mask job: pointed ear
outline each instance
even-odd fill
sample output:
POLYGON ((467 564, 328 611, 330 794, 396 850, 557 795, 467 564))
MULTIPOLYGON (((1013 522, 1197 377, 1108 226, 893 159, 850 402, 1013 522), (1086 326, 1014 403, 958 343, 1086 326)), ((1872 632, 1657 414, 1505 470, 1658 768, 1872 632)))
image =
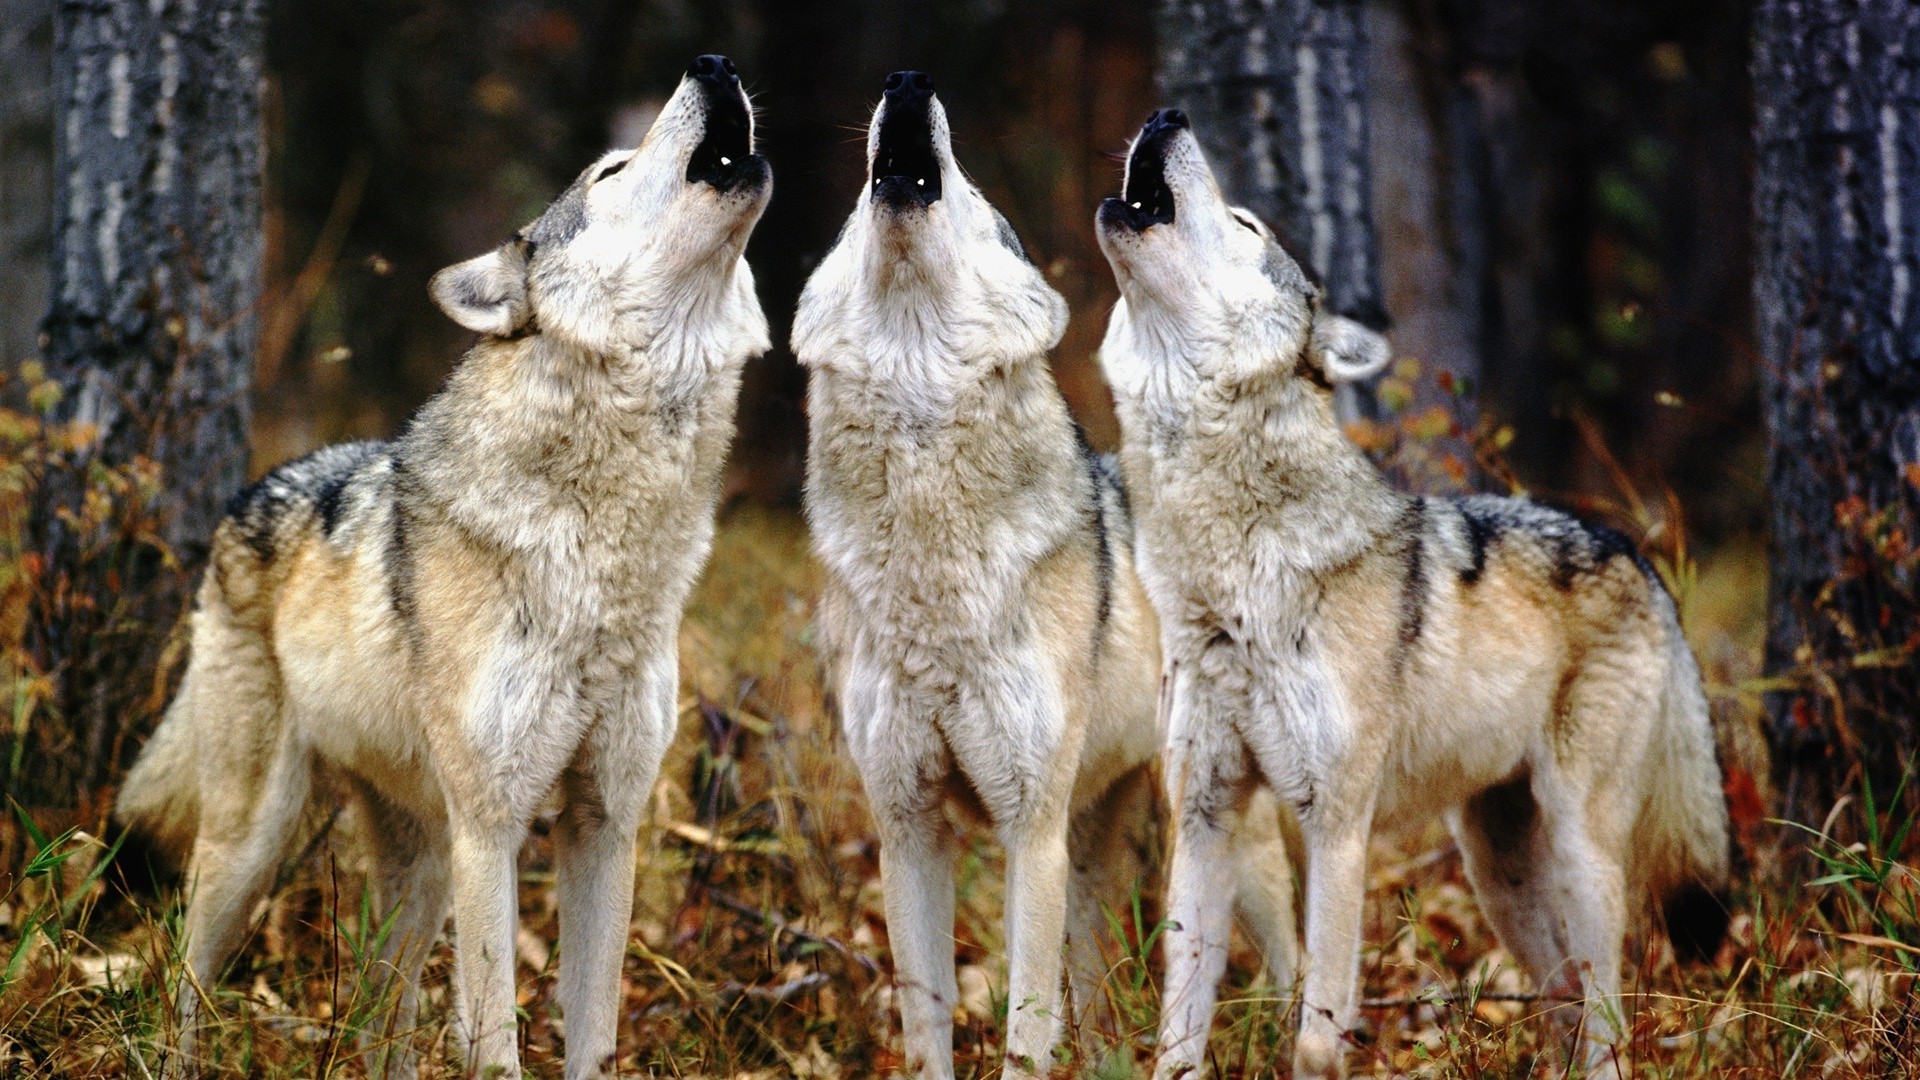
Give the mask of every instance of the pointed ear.
POLYGON ((486 254, 443 269, 430 280, 430 292, 435 301, 448 316, 463 327, 486 335, 509 336, 521 330, 529 321, 531 313, 527 292, 527 259, 524 244, 510 242, 486 254))
POLYGON ((1313 322, 1309 351, 1331 382, 1356 382, 1372 377, 1384 369, 1392 358, 1385 336, 1349 318, 1319 311, 1313 322))

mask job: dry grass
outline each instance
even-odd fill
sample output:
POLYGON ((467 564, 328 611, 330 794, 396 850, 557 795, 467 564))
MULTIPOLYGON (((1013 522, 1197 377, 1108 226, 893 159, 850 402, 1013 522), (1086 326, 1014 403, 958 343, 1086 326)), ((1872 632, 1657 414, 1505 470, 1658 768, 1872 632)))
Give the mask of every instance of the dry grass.
MULTIPOLYGON (((818 572, 794 514, 742 506, 725 517, 714 559, 683 634, 684 723, 646 830, 624 986, 623 1069, 686 1077, 874 1077, 898 1063, 874 845, 851 767, 836 745, 810 649, 818 572)), ((1862 797, 1840 807, 1836 819, 1860 844, 1815 843, 1827 863, 1815 877, 1781 868, 1766 850, 1779 829, 1737 805, 1755 872, 1739 892, 1733 937, 1712 967, 1681 971, 1659 938, 1629 945, 1634 1017, 1622 1076, 1920 1076, 1920 1021, 1913 973, 1920 958, 1920 883, 1901 862, 1913 845, 1862 797)), ((146 1077, 169 1038, 170 913, 157 899, 121 897, 88 835, 45 836, 56 822, 36 813, 0 849, 29 853, 0 872, 0 1077, 146 1077)), ((1477 915, 1454 852, 1438 833, 1376 847, 1364 971, 1369 1036, 1353 1056, 1357 1074, 1485 1077, 1562 1075, 1565 1066, 1518 977, 1477 915)), ((381 1004, 362 990, 366 949, 379 927, 364 907, 350 821, 340 821, 295 868, 260 916, 260 930, 217 993, 220 1019, 209 1046, 218 1075, 283 1077, 358 1076, 353 1031, 379 1021, 381 1004)), ((1738 689, 1756 674, 1764 565, 1755 546, 1707 558, 1685 596, 1690 625, 1716 691, 1728 761, 1760 776, 1754 702, 1738 689)), ((1003 987, 998 917, 1001 864, 987 837, 974 836, 963 857, 957 934, 963 989, 957 1045, 960 1076, 996 1075, 1003 987)), ((1139 1029, 1118 1040, 1077 1032, 1062 1056, 1061 1076, 1134 1077, 1150 1059, 1158 967, 1150 953, 1157 882, 1144 882, 1140 897, 1116 898, 1127 942, 1113 942, 1112 1004, 1139 1029)), ((521 1006, 524 1056, 531 1076, 558 1076, 565 1026, 553 1013, 555 924, 545 828, 537 825, 522 862, 521 1006)), ((1291 1038, 1290 1003, 1258 982, 1258 956, 1236 950, 1211 1050, 1220 1076, 1284 1074, 1291 1038)), ((424 1030, 403 1034, 427 1049, 444 1045, 449 950, 442 946, 429 969, 424 1030)), ((435 1051, 428 1074, 452 1072, 435 1051)))

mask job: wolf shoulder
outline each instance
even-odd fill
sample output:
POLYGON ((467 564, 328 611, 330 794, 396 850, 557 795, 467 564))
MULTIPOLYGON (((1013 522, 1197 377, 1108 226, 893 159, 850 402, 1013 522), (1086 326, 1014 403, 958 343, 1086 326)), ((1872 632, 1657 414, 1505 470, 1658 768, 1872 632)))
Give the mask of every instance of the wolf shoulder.
POLYGON ((1402 497, 1391 528, 1354 564, 1320 578, 1320 623, 1348 656, 1371 656, 1369 670, 1394 684, 1466 675, 1473 669, 1496 681, 1528 671, 1548 672, 1598 648, 1623 659, 1639 654, 1652 663, 1678 629, 1672 602, 1653 567, 1625 535, 1524 498, 1474 495, 1402 497))
POLYGON ((236 555, 261 564, 285 560, 306 544, 324 544, 343 554, 352 548, 391 504, 395 444, 383 439, 331 445, 276 467, 234 495, 216 535, 216 566, 236 555))
POLYGON ((1517 589, 1535 596, 1649 601, 1665 591, 1656 572, 1632 540, 1617 530, 1585 521, 1572 514, 1523 497, 1486 495, 1417 498, 1411 501, 1405 519, 1414 523, 1420 539, 1435 549, 1458 589, 1517 589))

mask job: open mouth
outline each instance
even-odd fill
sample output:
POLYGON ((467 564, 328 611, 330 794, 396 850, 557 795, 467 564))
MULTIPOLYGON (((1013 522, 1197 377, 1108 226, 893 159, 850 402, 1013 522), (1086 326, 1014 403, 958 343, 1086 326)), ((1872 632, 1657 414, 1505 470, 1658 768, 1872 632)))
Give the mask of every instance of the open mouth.
POLYGON ((753 152, 751 120, 745 95, 736 84, 730 87, 706 87, 706 104, 705 133, 689 158, 685 179, 690 183, 707 183, 724 193, 766 172, 764 159, 753 152))
POLYGON ((932 80, 919 72, 902 72, 888 78, 886 104, 879 122, 879 138, 872 166, 874 198, 896 208, 931 205, 941 197, 941 167, 933 145, 931 106, 932 80))
POLYGON ((1148 120, 1129 157, 1123 194, 1117 199, 1108 199, 1102 208, 1102 220, 1139 232, 1157 224, 1171 224, 1176 218, 1176 200, 1165 178, 1165 161, 1169 145, 1178 132, 1188 128, 1186 115, 1178 109, 1156 111, 1148 120))

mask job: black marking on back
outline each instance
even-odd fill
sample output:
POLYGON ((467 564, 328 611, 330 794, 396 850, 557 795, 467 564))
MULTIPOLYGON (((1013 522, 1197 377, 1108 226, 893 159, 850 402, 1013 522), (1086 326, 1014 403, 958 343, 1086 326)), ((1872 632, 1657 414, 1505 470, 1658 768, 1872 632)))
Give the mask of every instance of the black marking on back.
POLYGON ((1657 579, 1656 573, 1635 542, 1621 531, 1606 526, 1588 525, 1587 530, 1593 541, 1596 567, 1618 557, 1629 557, 1643 573, 1651 579, 1657 579))
POLYGON ((1554 585, 1561 590, 1568 590, 1576 577, 1592 568, 1583 526, 1577 525, 1573 528, 1550 534, 1552 568, 1550 577, 1554 585))
POLYGON ((263 562, 270 560, 275 552, 275 528, 287 503, 283 488, 274 483, 274 474, 270 473, 257 481, 244 487, 230 499, 225 509, 225 517, 256 557, 263 562))
POLYGON ((1095 538, 1097 590, 1096 650, 1103 639, 1111 617, 1115 563, 1106 515, 1104 492, 1106 480, 1100 457, 1091 445, 1083 428, 1076 421, 1073 425, 1075 439, 1090 482, 1091 527, 1095 538))
POLYGON ((1579 575, 1596 572, 1618 557, 1629 557, 1641 572, 1651 580, 1657 580, 1652 568, 1632 540, 1622 533, 1609 527, 1589 524, 1567 514, 1568 528, 1554 534, 1552 581, 1561 590, 1569 589, 1579 575))
POLYGON ((1398 526, 1400 533, 1408 538, 1407 568, 1401 601, 1399 639, 1394 654, 1394 671, 1396 675, 1403 673, 1408 656, 1422 633, 1429 588, 1426 560, 1425 517, 1425 498, 1416 496, 1409 504, 1398 526))
POLYGON ((1467 586, 1476 584, 1484 572, 1489 548, 1501 531, 1500 523, 1496 518, 1482 513, 1478 508, 1462 504, 1459 509, 1466 528, 1469 553, 1469 565, 1460 571, 1460 581, 1467 586))
POLYGON ((386 550, 386 563, 390 605, 410 644, 414 641, 417 613, 415 600, 414 561, 409 539, 410 526, 407 513, 408 489, 417 483, 401 458, 396 457, 392 465, 393 506, 386 550))
POLYGON ((363 442, 330 446, 278 466, 236 494, 226 505, 225 516, 232 530, 262 562, 274 558, 281 530, 288 522, 305 520, 308 513, 318 514, 325 534, 330 537, 338 525, 343 507, 345 489, 362 469, 391 453, 389 443, 363 442))
POLYGON ((334 536, 339 523, 344 495, 353 473, 336 473, 324 477, 316 490, 314 505, 321 518, 323 534, 329 538, 334 536))

